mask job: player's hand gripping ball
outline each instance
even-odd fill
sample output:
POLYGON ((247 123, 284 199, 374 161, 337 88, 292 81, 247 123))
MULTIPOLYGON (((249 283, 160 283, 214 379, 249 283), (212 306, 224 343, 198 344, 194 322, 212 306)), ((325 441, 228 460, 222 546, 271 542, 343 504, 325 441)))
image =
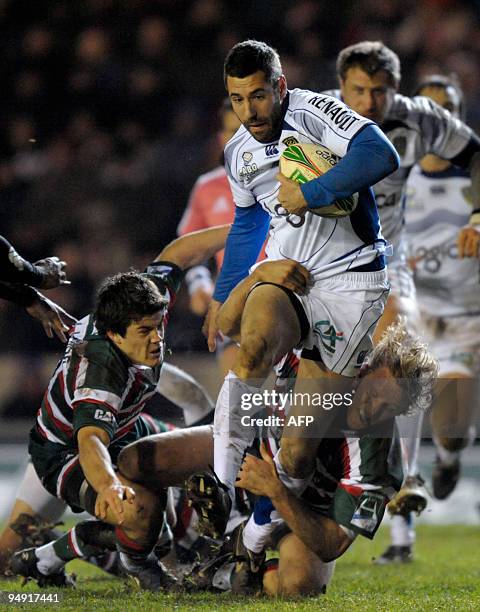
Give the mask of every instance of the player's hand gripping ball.
MULTIPOLYGON (((338 163, 339 157, 322 145, 307 143, 296 143, 288 146, 285 150, 280 158, 280 172, 288 178, 302 184, 314 179, 320 176, 329 170, 338 163)), ((356 208, 358 201, 358 192, 345 198, 337 200, 331 205, 308 210, 312 213, 319 216, 329 218, 334 218, 346 216, 352 213, 356 208)))

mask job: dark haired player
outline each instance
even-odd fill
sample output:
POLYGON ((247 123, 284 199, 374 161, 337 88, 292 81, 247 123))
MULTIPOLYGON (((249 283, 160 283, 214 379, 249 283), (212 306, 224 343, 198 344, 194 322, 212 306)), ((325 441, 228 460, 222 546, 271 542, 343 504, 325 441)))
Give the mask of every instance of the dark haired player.
MULTIPOLYGON (((132 272, 118 274, 105 280, 99 290, 95 311, 78 322, 73 331, 64 356, 59 363, 45 393, 35 426, 31 431, 29 450, 35 470, 49 493, 64 500, 74 509, 82 509, 115 527, 115 536, 123 572, 135 578, 143 588, 155 590, 172 585, 172 579, 151 553, 163 524, 165 500, 154 487, 146 487, 125 478, 115 468, 117 456, 124 445, 152 432, 141 413, 146 402, 156 391, 164 356, 164 332, 169 312, 183 276, 183 269, 196 264, 213 255, 224 245, 229 226, 221 226, 185 236, 168 245, 144 273, 132 272)), ((30 548, 15 555, 12 561, 12 569, 15 573, 40 579, 50 576, 52 585, 65 583, 64 561, 57 556, 53 545, 48 544, 36 550, 30 548)), ((77 538, 71 545, 83 549, 88 557, 88 544, 77 538)))

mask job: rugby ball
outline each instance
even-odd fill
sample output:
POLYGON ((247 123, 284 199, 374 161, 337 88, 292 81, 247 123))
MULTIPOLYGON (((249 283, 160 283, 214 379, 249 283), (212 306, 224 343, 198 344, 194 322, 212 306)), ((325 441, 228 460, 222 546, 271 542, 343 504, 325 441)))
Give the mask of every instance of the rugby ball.
MULTIPOLYGON (((288 178, 302 184, 314 179, 320 176, 329 170, 338 163, 339 157, 322 145, 307 143, 296 143, 290 145, 285 149, 280 158, 280 172, 288 178)), ((309 209, 310 212, 316 215, 328 218, 333 218, 346 216, 352 213, 356 208, 358 201, 358 192, 345 198, 340 199, 328 206, 319 208, 315 210, 309 209)))

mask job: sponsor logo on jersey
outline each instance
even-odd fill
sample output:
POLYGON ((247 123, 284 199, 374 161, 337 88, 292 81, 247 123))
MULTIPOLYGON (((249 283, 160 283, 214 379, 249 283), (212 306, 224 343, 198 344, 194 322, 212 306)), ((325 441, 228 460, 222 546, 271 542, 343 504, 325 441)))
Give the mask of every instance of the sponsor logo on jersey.
POLYGON ((242 154, 242 158, 244 162, 244 166, 239 170, 239 176, 244 182, 248 184, 253 177, 259 170, 256 163, 249 164, 253 158, 253 154, 247 151, 242 154))
POLYGON ((360 118, 355 116, 352 111, 347 108, 342 104, 337 102, 330 97, 314 96, 308 100, 308 102, 324 113, 328 117, 337 125, 340 130, 346 131, 354 124, 360 120, 360 118))
POLYGON ((379 514, 385 502, 385 496, 378 494, 370 492, 363 494, 360 498, 359 504, 356 507, 350 523, 355 526, 365 531, 372 532, 375 530, 379 520, 379 514))
POLYGON ((282 143, 286 145, 287 147, 294 144, 299 144, 299 141, 293 136, 289 136, 282 140, 282 143))
POLYGON ((329 352, 333 354, 336 349, 336 343, 344 341, 344 332, 335 330, 334 326, 330 322, 329 320, 319 320, 314 325, 314 332, 320 337, 323 347, 329 352))
POLYGON ((96 409, 95 413, 94 414, 94 419, 104 421, 102 422, 112 423, 114 422, 114 418, 113 414, 109 411, 100 409, 96 409))
POLYGON ((279 154, 279 152, 276 145, 267 145, 265 148, 265 155, 268 157, 274 156, 279 154))

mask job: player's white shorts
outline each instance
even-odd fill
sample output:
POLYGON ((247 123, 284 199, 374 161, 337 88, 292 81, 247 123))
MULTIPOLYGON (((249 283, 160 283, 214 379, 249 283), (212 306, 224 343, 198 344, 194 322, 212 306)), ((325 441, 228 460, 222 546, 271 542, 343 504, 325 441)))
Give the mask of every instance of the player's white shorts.
POLYGON ((413 277, 413 274, 405 259, 399 258, 388 263, 388 277, 390 284, 390 295, 397 297, 406 298, 415 300, 416 296, 416 290, 413 277))
POLYGON ((365 356, 373 347, 372 339, 376 324, 383 312, 385 303, 389 293, 389 284, 385 270, 371 272, 358 272, 344 273, 316 283, 305 296, 295 295, 302 304, 310 326, 308 334, 303 343, 303 349, 317 349, 324 364, 330 371, 350 377, 356 376, 365 356))
POLYGON ((421 313, 423 335, 434 357, 438 359, 440 365, 439 374, 445 376, 455 373, 460 373, 473 378, 480 376, 480 315, 467 315, 444 318, 440 317, 434 317, 421 313))
POLYGON ((37 515, 52 522, 56 522, 64 513, 67 506, 64 501, 51 495, 43 486, 32 464, 28 462, 23 478, 16 495, 16 499, 28 504, 37 515))

